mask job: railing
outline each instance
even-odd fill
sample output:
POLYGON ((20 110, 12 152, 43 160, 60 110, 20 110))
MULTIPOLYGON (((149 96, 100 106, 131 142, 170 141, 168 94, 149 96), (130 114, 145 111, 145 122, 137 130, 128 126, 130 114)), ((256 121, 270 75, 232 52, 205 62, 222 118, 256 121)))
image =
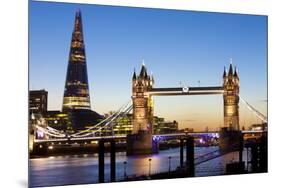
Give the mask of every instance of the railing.
POLYGON ((126 137, 126 135, 118 135, 116 136, 100 136, 90 137, 74 138, 63 138, 47 139, 35 139, 34 142, 38 143, 49 142, 53 142, 70 141, 74 141, 91 140, 99 140, 103 139, 107 140, 108 138, 108 140, 113 139, 125 139, 126 137))

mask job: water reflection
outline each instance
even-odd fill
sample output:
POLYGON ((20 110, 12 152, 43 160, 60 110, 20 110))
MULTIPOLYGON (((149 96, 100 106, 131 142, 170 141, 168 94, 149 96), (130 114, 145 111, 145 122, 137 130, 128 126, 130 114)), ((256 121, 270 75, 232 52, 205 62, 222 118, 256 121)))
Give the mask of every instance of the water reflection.
MULTIPOLYGON (((73 184, 94 183, 98 182, 98 154, 85 154, 83 155, 77 155, 57 156, 53 157, 30 159, 30 182, 31 186, 47 186, 56 185, 73 184)), ((170 162, 170 169, 173 170, 177 168, 180 164, 179 153, 179 148, 175 148, 163 151, 158 154, 141 156, 126 156, 125 152, 117 153, 116 160, 116 179, 120 180, 124 179, 124 175, 131 176, 148 175, 149 171, 149 159, 151 159, 151 174, 162 172, 168 172, 169 168, 169 157, 171 157, 170 162)), ((232 153, 224 156, 196 166, 195 173, 196 176, 202 176, 224 174, 225 164, 231 160, 238 160, 238 153, 232 153)), ((195 148, 195 157, 219 149, 216 147, 201 147, 199 148, 195 148)), ((105 154, 105 181, 110 181, 110 158, 109 154, 105 154)))

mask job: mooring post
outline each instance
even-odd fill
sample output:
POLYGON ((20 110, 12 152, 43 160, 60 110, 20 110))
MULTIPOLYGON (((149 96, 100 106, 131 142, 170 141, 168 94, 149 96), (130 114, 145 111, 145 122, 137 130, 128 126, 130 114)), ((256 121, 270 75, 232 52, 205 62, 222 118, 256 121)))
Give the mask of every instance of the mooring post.
POLYGON ((115 182, 116 180, 116 144, 115 140, 111 140, 110 143, 110 174, 111 182, 115 182))
POLYGON ((104 152, 105 149, 104 144, 104 140, 100 140, 99 143, 98 154, 99 152, 98 157, 99 173, 99 183, 104 183, 104 154, 105 150, 104 152))
POLYGON ((180 167, 183 167, 183 158, 184 156, 183 157, 184 153, 184 142, 183 144, 184 140, 182 139, 180 139, 180 167))
POLYGON ((194 138, 192 137, 188 137, 186 140, 186 162, 187 172, 189 177, 194 177, 195 173, 194 164, 194 138))

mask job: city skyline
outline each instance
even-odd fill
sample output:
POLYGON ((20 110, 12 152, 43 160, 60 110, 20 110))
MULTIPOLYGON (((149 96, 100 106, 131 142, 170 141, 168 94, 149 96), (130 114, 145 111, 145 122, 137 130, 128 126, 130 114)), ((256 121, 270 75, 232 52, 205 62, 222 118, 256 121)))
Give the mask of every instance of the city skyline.
MULTIPOLYGON (((131 80, 134 68, 139 72, 143 58, 149 71, 153 71, 156 87, 177 87, 181 81, 184 85, 197 86, 222 86, 223 66, 229 66, 230 57, 238 68, 241 81, 241 95, 262 112, 266 113, 267 103, 263 102, 267 99, 267 33, 266 29, 267 19, 262 16, 257 16, 181 11, 102 6, 92 6, 69 4, 63 4, 63 6, 41 6, 40 2, 31 2, 30 39, 30 89, 46 89, 49 93, 49 109, 61 110, 66 71, 72 27, 75 11, 80 8, 83 15, 83 21, 86 53, 88 64, 88 71, 91 101, 92 109, 102 114, 116 109, 131 98, 131 80), (52 15, 46 15, 45 12, 52 12, 52 15), (116 91, 120 93, 120 96, 116 95, 116 91), (31 8, 36 5, 36 10, 31 8), (139 18, 136 24, 135 18, 139 18)), ((169 120, 177 120, 181 128, 190 127, 197 129, 217 127, 223 123, 223 103, 222 96, 183 96, 179 97, 155 97, 155 114, 169 120)), ((251 114, 244 119, 251 119, 251 114)), ((243 110, 241 104, 239 109, 243 110)))

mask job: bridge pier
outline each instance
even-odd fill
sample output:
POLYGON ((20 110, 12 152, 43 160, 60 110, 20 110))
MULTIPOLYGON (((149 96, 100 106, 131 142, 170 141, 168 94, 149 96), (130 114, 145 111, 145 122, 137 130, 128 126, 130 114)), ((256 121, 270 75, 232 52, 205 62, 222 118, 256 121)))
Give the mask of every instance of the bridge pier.
POLYGON ((243 162, 243 151, 244 147, 243 138, 242 132, 238 130, 234 130, 222 129, 220 133, 220 148, 222 151, 231 152, 238 151, 239 153, 239 157, 237 162, 233 162, 226 164, 226 174, 240 174, 245 173, 245 162, 243 162))
POLYGON ((140 131, 136 134, 127 135, 127 155, 136 155, 149 154, 156 153, 159 151, 154 151, 153 148, 152 138, 152 134, 146 131, 140 131))
MULTIPOLYGON (((237 130, 230 130, 226 127, 225 127, 221 129, 219 135, 219 146, 221 150, 225 151, 229 151, 234 150, 232 151, 239 150, 240 152, 242 145, 241 147, 241 143, 243 146, 243 141, 241 142, 242 135, 241 131, 237 130)), ((238 156, 241 158, 242 158, 242 154, 238 156)), ((243 152, 243 147, 242 150, 243 152)))

